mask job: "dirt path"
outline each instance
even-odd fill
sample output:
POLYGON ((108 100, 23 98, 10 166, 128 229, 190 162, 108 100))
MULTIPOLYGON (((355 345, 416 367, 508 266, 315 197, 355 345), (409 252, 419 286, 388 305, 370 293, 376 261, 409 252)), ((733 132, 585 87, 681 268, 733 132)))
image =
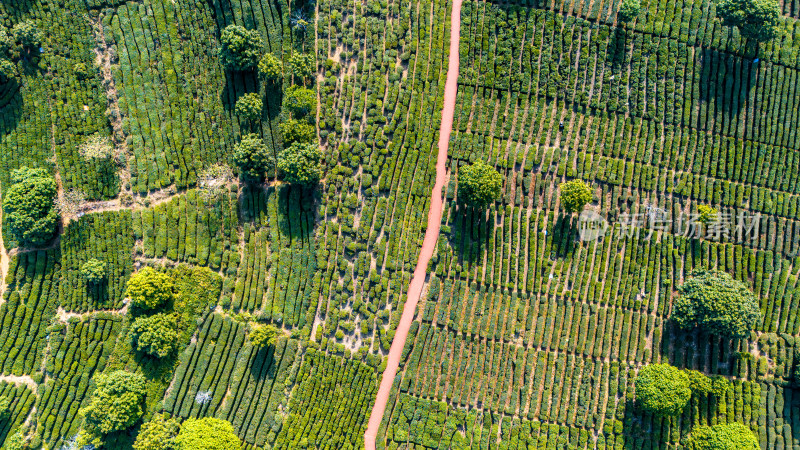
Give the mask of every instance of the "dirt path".
POLYGON ((416 267, 409 288, 402 316, 394 337, 388 357, 387 366, 382 376, 376 400, 369 419, 368 427, 365 433, 365 449, 375 450, 377 433, 387 405, 393 383, 398 370, 400 359, 425 281, 427 267, 435 248, 440 229, 443 205, 442 192, 446 178, 446 163, 456 100, 459 58, 460 16, 462 0, 454 0, 451 15, 449 62, 445 88, 444 105, 442 113, 436 170, 436 181, 431 196, 431 201, 426 232, 416 267))
POLYGON ((2 375, 0 375, 0 382, 6 382, 15 384, 20 385, 25 385, 29 388, 35 393, 37 392, 38 386, 36 382, 29 376, 2 375))

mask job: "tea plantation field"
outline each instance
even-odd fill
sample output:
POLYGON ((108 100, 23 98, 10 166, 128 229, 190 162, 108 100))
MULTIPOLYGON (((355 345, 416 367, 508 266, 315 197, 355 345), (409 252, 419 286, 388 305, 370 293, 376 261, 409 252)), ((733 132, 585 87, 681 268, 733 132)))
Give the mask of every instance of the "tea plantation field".
POLYGON ((222 450, 317 449, 800 449, 800 12, 800 2, 767 0, 755 26, 724 19, 727 3, 750 4, 755 0, 399 1, 386 0, 0 0, 0 447, 5 450, 44 449, 222 450), (424 287, 405 341, 401 318, 416 265, 425 269, 424 287), (376 401, 393 342, 401 353, 385 409, 376 401), (455 111, 443 172, 437 170, 439 129, 448 103, 455 111), (430 213, 436 176, 444 181, 442 217, 430 213), (431 261, 424 258, 423 239, 434 223, 440 225, 431 261), (444 83, 456 60, 457 96, 447 97, 444 83), (371 415, 377 417, 376 435, 365 434, 371 415), (452 33, 451 13, 460 18, 460 33, 452 33), (475 173, 489 174, 475 188, 475 173))

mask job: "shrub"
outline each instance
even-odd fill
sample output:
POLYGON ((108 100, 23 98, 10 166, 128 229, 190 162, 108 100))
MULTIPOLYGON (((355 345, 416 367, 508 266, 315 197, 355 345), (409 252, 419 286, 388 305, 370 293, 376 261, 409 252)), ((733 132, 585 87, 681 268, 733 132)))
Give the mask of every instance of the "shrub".
POLYGON ((154 309, 166 303, 174 298, 173 290, 174 286, 173 280, 166 274, 158 271, 150 267, 145 267, 131 276, 127 284, 125 295, 130 298, 133 304, 138 307, 146 309, 154 309))
POLYGON ((269 80, 275 81, 283 76, 283 64, 281 60, 272 53, 266 53, 261 59, 258 65, 258 69, 260 74, 269 80))
POLYGON ((719 424, 712 426, 700 426, 693 429, 687 441, 688 447, 697 450, 759 450, 759 443, 757 437, 747 426, 739 423, 729 423, 727 424, 719 424))
POLYGON ((315 126, 305 121, 300 121, 293 119, 289 119, 279 123, 279 128, 281 132, 285 146, 288 146, 296 142, 303 143, 312 143, 316 138, 316 130, 315 126))
POLYGON ((9 231, 21 245, 41 246, 51 239, 56 232, 59 215, 57 210, 54 206, 54 201, 57 195, 57 188, 55 180, 45 169, 38 168, 34 169, 24 167, 12 172, 11 180, 12 184, 3 198, 3 207, 4 213, 3 220, 9 231))
POLYGON ((650 364, 640 370, 635 380, 635 391, 636 401, 642 409, 658 416, 673 416, 679 414, 687 404, 691 396, 689 375, 679 369, 667 364, 650 364))
POLYGON ((502 176, 491 166, 481 161, 478 161, 471 165, 462 167, 459 171, 458 178, 458 192, 459 200, 470 206, 479 207, 484 207, 494 201, 500 196, 503 180, 502 176))
POLYGON ((252 122, 260 119, 262 114, 263 104, 261 97, 258 93, 249 93, 241 96, 237 101, 235 105, 235 113, 248 121, 252 122))
POLYGON ((623 0, 622 5, 620 9, 620 19, 625 22, 630 21, 634 19, 639 15, 641 8, 641 4, 640 0, 623 0))
POLYGON ((99 134, 96 134, 86 139, 78 148, 80 156, 86 159, 101 160, 111 158, 114 154, 114 148, 110 138, 99 134))
POLYGON ((200 419, 189 419, 184 422, 175 440, 177 450, 239 450, 241 443, 240 439, 236 435, 230 422, 215 418, 207 417, 200 419))
POLYGON ((272 346, 274 346, 280 333, 278 329, 272 325, 254 325, 248 334, 247 338, 251 345, 258 348, 266 348, 272 346))
POLYGON ((263 44, 260 34, 255 30, 248 30, 241 26, 235 25, 229 25, 221 33, 219 54, 223 66, 230 70, 246 70, 254 67, 257 63, 263 44))
POLYGON ((27 48, 38 47, 40 46, 44 36, 32 20, 25 20, 14 25, 12 29, 12 34, 15 40, 22 46, 27 48))
POLYGON ((316 111, 317 104, 316 91, 302 87, 296 86, 291 86, 286 90, 286 94, 284 98, 284 104, 293 115, 296 118, 301 118, 310 113, 316 111))
POLYGON ((729 338, 744 338, 760 319, 759 305, 755 296, 744 283, 733 279, 728 273, 716 271, 694 271, 692 275, 679 289, 681 294, 674 304, 672 318, 681 328, 688 329, 699 327, 710 333, 729 338))
POLYGON ((7 418, 10 414, 10 400, 6 397, 4 396, 0 396, 0 419, 7 418))
POLYGON ((133 445, 133 450, 175 450, 176 446, 174 439, 178 434, 180 427, 179 422, 175 419, 171 418, 166 414, 155 414, 151 420, 143 424, 133 445))
POLYGON ((89 284, 100 284, 106 277, 106 263, 95 258, 91 258, 82 265, 80 272, 81 277, 89 284))
POLYGON ((162 358, 168 355, 174 351, 176 347, 178 338, 177 327, 177 319, 175 315, 162 313, 151 316, 143 316, 136 319, 131 326, 131 338, 133 347, 151 356, 162 358))
POLYGON ((134 424, 143 415, 142 406, 146 390, 145 378, 141 374, 119 370, 106 374, 98 374, 95 378, 96 386, 88 405, 80 410, 80 414, 84 417, 84 434, 80 440, 97 446, 102 445, 103 437, 109 433, 126 429, 134 424))
POLYGON ((724 25, 738 27, 742 36, 761 42, 768 41, 776 37, 779 32, 779 19, 782 14, 777 0, 718 0, 716 4, 716 15, 721 18, 724 25))
POLYGON ((283 173, 285 181, 292 184, 309 185, 317 183, 321 177, 321 171, 320 162, 322 158, 322 153, 318 146, 305 143, 295 143, 282 151, 278 160, 278 167, 283 173))
POLYGON ((6 83, 16 78, 17 74, 17 69, 15 64, 9 59, 0 57, 0 83, 6 83))
POLYGON ((313 74, 315 70, 315 62, 314 55, 307 53, 302 53, 296 52, 291 55, 288 62, 288 67, 291 74, 295 77, 302 79, 310 78, 313 74))
POLYGON ((274 169, 274 158, 272 153, 266 146, 261 138, 256 134, 251 134, 244 135, 241 141, 234 146, 234 161, 244 174, 250 177, 258 179, 262 178, 266 172, 274 169))
POLYGON ((574 179, 560 184, 559 188, 560 192, 560 198, 562 206, 566 212, 570 213, 581 212, 587 203, 589 203, 592 199, 592 192, 590 186, 580 179, 574 179))

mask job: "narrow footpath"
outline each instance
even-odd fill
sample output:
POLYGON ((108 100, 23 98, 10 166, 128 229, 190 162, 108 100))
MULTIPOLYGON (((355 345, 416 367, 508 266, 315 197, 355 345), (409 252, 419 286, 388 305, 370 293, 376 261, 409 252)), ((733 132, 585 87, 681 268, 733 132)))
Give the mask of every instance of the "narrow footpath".
POLYGON ((424 284, 428 264, 434 251, 440 229, 443 206, 442 192, 446 175, 446 164, 455 108, 459 67, 460 15, 462 0, 454 0, 452 5, 448 71, 446 81, 436 168, 436 181, 432 191, 426 232, 416 267, 409 288, 402 316, 394 337, 388 356, 387 366, 382 376, 376 400, 370 416, 365 436, 365 449, 375 450, 377 433, 388 403, 391 389, 399 367, 400 359, 424 284))

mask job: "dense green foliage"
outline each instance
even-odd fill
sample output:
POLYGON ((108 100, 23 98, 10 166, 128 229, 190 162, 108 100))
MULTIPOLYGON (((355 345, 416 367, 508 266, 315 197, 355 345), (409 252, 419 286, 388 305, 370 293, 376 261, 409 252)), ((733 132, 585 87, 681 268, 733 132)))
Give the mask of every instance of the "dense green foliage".
POLYGON ((781 14, 779 5, 777 0, 718 0, 716 4, 716 12, 725 25, 738 27, 743 36, 758 41, 767 41, 776 38, 780 30, 779 21, 781 14))
POLYGON ((200 419, 189 419, 182 424, 180 431, 175 440, 177 450, 239 450, 241 442, 234 432, 233 428, 229 422, 214 418, 209 417, 200 419))
POLYGON ((686 282, 679 288, 680 296, 674 301, 672 318, 681 328, 690 329, 698 327, 710 333, 732 338, 746 338, 760 318, 759 303, 755 296, 743 282, 734 279, 726 272, 701 270, 693 272, 686 282))
POLYGON ((587 203, 588 204, 592 199, 592 192, 590 186, 585 183, 582 179, 574 179, 560 184, 559 188, 561 204, 565 211, 569 213, 581 212, 587 203))
POLYGON ((84 418, 83 429, 85 433, 82 437, 83 442, 99 445, 103 442, 104 436, 115 431, 123 430, 132 426, 143 415, 142 406, 146 390, 144 377, 140 374, 119 370, 105 374, 98 374, 94 379, 96 385, 91 397, 90 403, 79 411, 84 418))
POLYGON ((635 381, 636 402, 644 410, 659 416, 674 416, 679 414, 688 403, 691 396, 690 381, 689 376, 684 372, 668 364, 651 364, 642 368, 637 375, 635 381))
POLYGON ((152 419, 144 423, 141 427, 133 446, 133 450, 176 450, 176 446, 174 440, 178 433, 180 428, 180 424, 176 419, 172 418, 165 414, 155 414, 152 419))
POLYGON ((300 118, 304 117, 310 113, 315 112, 317 103, 316 91, 303 87, 293 85, 286 89, 284 97, 284 105, 292 114, 296 118, 300 118))
POLYGON ((12 28, 12 35, 16 42, 26 48, 30 48, 39 47, 43 39, 43 34, 32 20, 26 20, 15 24, 12 28))
POLYGON ((131 276, 127 284, 125 296, 131 299, 132 305, 145 309, 154 309, 163 305, 174 298, 174 284, 172 279, 166 274, 148 266, 140 270, 131 276))
POLYGON ((295 142, 280 153, 278 160, 278 168, 283 174, 283 179, 287 182, 292 184, 307 185, 312 185, 317 183, 322 175, 321 161, 323 156, 321 151, 317 145, 312 144, 295 142))
POLYGON ((266 53, 259 62, 258 67, 259 73, 268 80, 273 81, 280 79, 283 75, 283 63, 278 57, 271 53, 266 53))
POLYGON ((235 162, 245 175, 254 179, 261 179, 269 171, 273 170, 275 166, 273 153, 267 147, 262 139, 256 134, 252 133, 243 136, 240 142, 235 145, 233 158, 235 162))
POLYGON ((294 143, 312 143, 316 138, 316 130, 314 125, 302 120, 288 119, 280 124, 279 128, 283 138, 285 146, 290 146, 294 143))
POLYGON ((99 260, 94 258, 91 258, 81 266, 80 275, 88 284, 98 284, 105 280, 107 275, 105 262, 99 260))
POLYGON ((17 69, 15 64, 10 60, 6 58, 0 57, 0 83, 5 83, 16 78, 17 74, 17 69))
POLYGON ((494 201, 500 196, 503 180, 502 176, 491 166, 481 161, 474 162, 474 164, 462 167, 459 172, 458 179, 459 190, 458 191, 459 199, 467 205, 479 208, 484 207, 494 201))
POLYGON ((760 448, 757 436, 746 426, 737 422, 731 423, 723 423, 712 426, 698 426, 693 429, 687 441, 688 447, 693 450, 756 450, 760 448))
POLYGON ((639 14, 641 9, 641 0, 623 0, 622 5, 620 9, 620 16, 621 20, 626 22, 631 21, 636 18, 639 14))
POLYGON ((235 108, 235 113, 244 119, 251 122, 261 118, 263 108, 263 104, 261 97, 258 93, 249 93, 243 95, 236 101, 235 108))
POLYGON ((176 315, 159 313, 152 316, 145 316, 139 317, 132 323, 130 333, 133 347, 140 351, 152 356, 162 358, 172 353, 178 344, 177 319, 176 315))
POLYGON ((262 51, 263 43, 260 35, 257 30, 250 30, 238 25, 230 25, 223 29, 220 38, 220 44, 219 55, 223 66, 230 70, 247 70, 256 66, 262 51))
POLYGON ((287 67, 291 75, 302 82, 312 77, 315 72, 315 64, 314 55, 307 53, 301 53, 297 52, 290 55, 287 67))
POLYGON ((248 334, 248 342, 256 348, 264 348, 274 346, 281 331, 272 325, 259 325, 257 324, 252 326, 248 334))
POLYGON ((3 197, 3 224, 22 246, 40 246, 52 239, 57 230, 59 215, 54 205, 54 201, 57 195, 57 187, 54 178, 48 174, 46 170, 25 167, 13 172, 11 178, 12 184, 3 197))

